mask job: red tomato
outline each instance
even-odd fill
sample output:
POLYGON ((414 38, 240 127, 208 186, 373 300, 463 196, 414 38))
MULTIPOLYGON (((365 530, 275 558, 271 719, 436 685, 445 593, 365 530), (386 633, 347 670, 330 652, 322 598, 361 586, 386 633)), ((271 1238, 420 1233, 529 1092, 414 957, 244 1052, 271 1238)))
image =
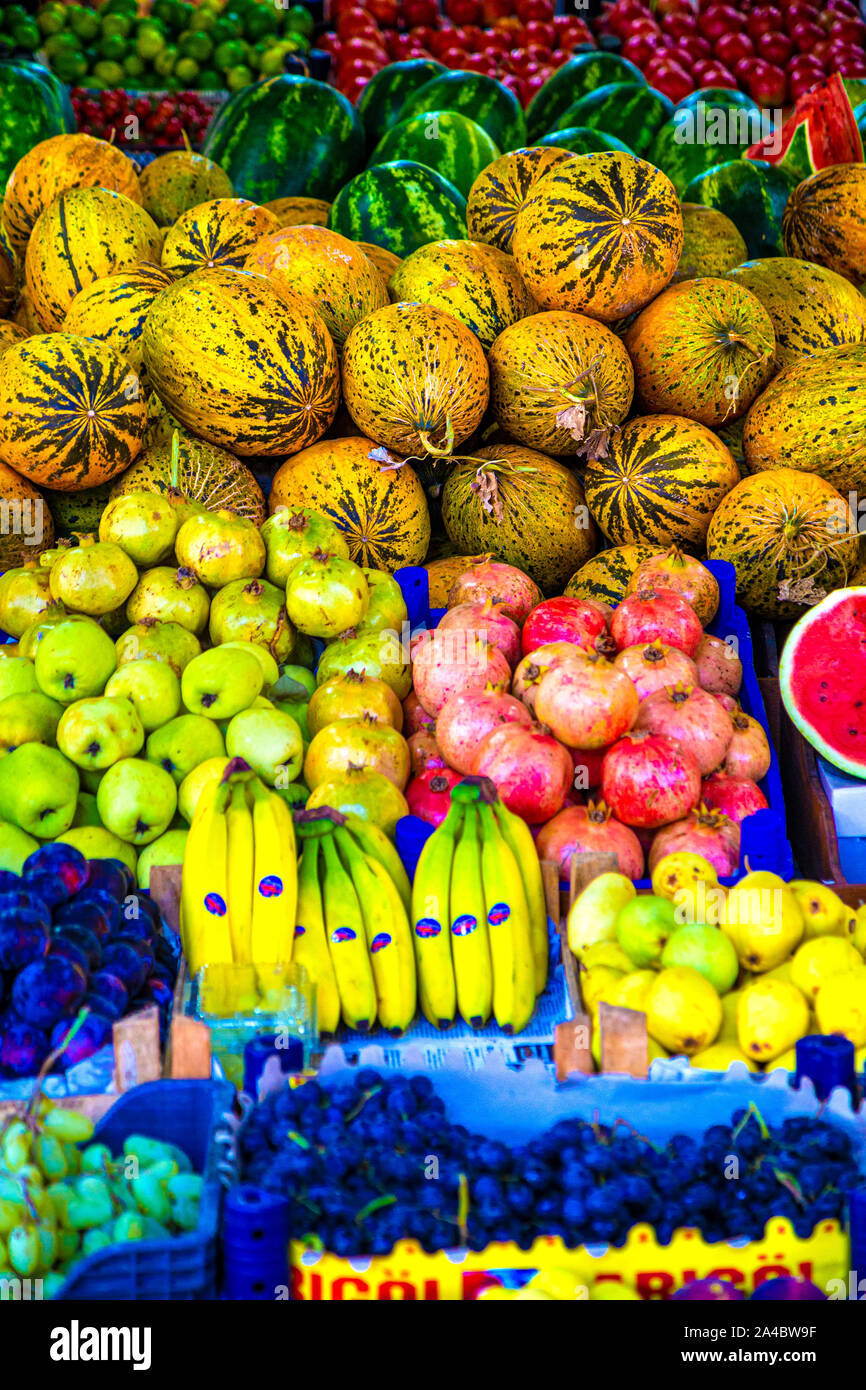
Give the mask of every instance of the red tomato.
POLYGON ((860 19, 845 15, 838 17, 832 16, 829 26, 829 32, 832 39, 845 41, 862 48, 866 42, 866 24, 860 19))
POLYGON ((347 79, 341 79, 338 85, 341 92, 353 103, 357 102, 359 96, 370 80, 370 76, 357 76, 347 79))
POLYGON ((336 26, 336 31, 339 37, 343 39, 364 34, 378 35, 378 28, 374 19, 363 9, 356 7, 342 12, 337 19, 336 26))
POLYGON ((349 57, 357 57, 380 61, 381 65, 387 62, 388 55, 380 39, 374 40, 364 36, 352 36, 343 41, 340 53, 340 62, 349 57))
POLYGON ((811 91, 823 78, 823 73, 817 73, 813 70, 803 69, 800 73, 789 73, 788 84, 790 97, 794 100, 811 91))
POLYGON ((549 50, 553 49, 556 39, 556 30, 552 22, 532 19, 525 23, 524 31, 527 44, 536 44, 549 50))
POLYGON ((793 53, 793 42, 785 32, 773 32, 767 31, 758 36, 756 43, 758 55, 764 60, 782 67, 787 65, 793 53))
POLYGON ((444 30, 433 31, 430 35, 427 42, 427 46, 437 59, 440 53, 455 45, 455 34, 453 30, 444 30))
POLYGON ((413 53, 419 45, 412 35, 407 33, 389 32, 386 39, 389 56, 394 61, 404 61, 413 53))
POLYGON ((654 77, 653 86, 675 103, 680 101, 695 89, 695 83, 691 75, 680 65, 672 64, 667 70, 654 77))
POLYGON ((818 12, 815 6, 811 4, 806 0, 789 0, 788 4, 783 2, 783 6, 785 13, 785 26, 789 34, 794 24, 801 20, 809 20, 813 21, 817 19, 818 12))
POLYGON ((338 64, 338 75, 341 82, 351 77, 373 77, 380 69, 381 65, 371 60, 359 58, 350 58, 338 64))
POLYGON ((679 39, 674 50, 677 55, 684 53, 694 60, 700 58, 712 58, 712 47, 707 39, 698 34, 694 34, 679 39))
POLYGON ((515 10, 521 22, 525 24, 531 21, 551 21, 554 13, 554 6, 551 0, 516 0, 515 10))
POLYGON ((783 23, 783 16, 781 11, 770 5, 758 5, 749 14, 746 21, 746 28, 750 37, 756 40, 761 34, 781 30, 783 23))
POLYGON ((655 12, 662 16, 667 16, 677 14, 693 15, 693 7, 689 0, 656 0, 655 8, 655 12))
POLYGON ((485 46, 486 40, 486 34, 483 28, 477 25, 467 25, 462 27, 461 35, 463 46, 469 52, 476 52, 481 50, 485 46))
POLYGON ((715 52, 718 59, 727 65, 733 66, 740 60, 754 55, 754 46, 750 38, 744 32, 734 33, 729 32, 721 36, 715 44, 715 52))
POLYGON ((653 57, 658 51, 658 43, 652 36, 644 34, 636 34, 626 39, 622 46, 622 56, 642 69, 653 57))
POLYGON ((400 13, 401 23, 404 28, 413 28, 422 25, 438 28, 440 23, 440 13, 436 0, 401 0, 400 7, 400 13))
POLYGON ((701 16, 700 25, 700 32, 712 42, 717 41, 723 34, 734 33, 742 31, 743 21, 742 15, 730 5, 723 4, 710 6, 701 16))
POLYGON ((496 19, 512 14, 512 0, 482 0, 483 22, 485 26, 491 26, 496 19))
POLYGON ((443 49, 440 49, 437 54, 438 60, 445 66, 451 69, 455 69, 460 70, 464 69, 468 56, 464 50, 455 44, 451 44, 443 49))
POLYGON ((699 61, 692 66, 693 77, 701 87, 715 87, 737 89, 737 81, 733 74, 722 65, 714 61, 699 61))
POLYGON ((664 16, 661 23, 662 31, 676 38, 697 34, 698 30, 697 20, 693 14, 685 13, 672 13, 664 16))
POLYGON ((338 54, 342 45, 340 40, 334 32, 330 31, 324 34, 317 42, 317 46, 321 49, 334 55, 338 54))
POLYGON ((814 50, 817 44, 825 39, 825 32, 821 26, 812 20, 800 19, 790 27, 789 34, 796 48, 804 54, 814 50))
POLYGON ((497 30, 489 30, 485 36, 485 48, 489 50, 493 49, 500 53, 507 51, 510 45, 508 37, 505 32, 497 30))
POLYGON ((462 27, 468 25, 480 25, 483 15, 480 0, 445 0, 444 9, 445 14, 455 26, 462 27))
POLYGON ((761 106, 768 107, 784 107, 787 97, 787 76, 780 68, 758 59, 746 84, 747 93, 761 106))
POLYGON ((429 50, 434 35, 438 32, 436 28, 426 25, 418 25, 413 27, 408 31, 411 37, 417 42, 429 50))
POLYGON ((380 28, 392 29, 396 28, 398 20, 398 11, 397 0, 365 0, 365 6, 368 11, 376 20, 380 28))

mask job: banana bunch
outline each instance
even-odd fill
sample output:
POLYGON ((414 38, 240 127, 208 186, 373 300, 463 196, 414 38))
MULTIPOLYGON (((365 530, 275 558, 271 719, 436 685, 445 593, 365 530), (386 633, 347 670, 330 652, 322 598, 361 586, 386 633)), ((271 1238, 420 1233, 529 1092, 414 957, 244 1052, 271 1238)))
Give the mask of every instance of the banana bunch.
POLYGON ((297 830, 301 845, 298 879, 297 923, 293 959, 302 963, 317 987, 319 1028, 322 1032, 335 1033, 341 1017, 347 1026, 366 1033, 377 1023, 392 1034, 402 1033, 412 1022, 416 1007, 416 973, 409 919, 410 887, 399 856, 387 836, 375 826, 325 808, 298 813, 297 830))
POLYGON ((241 758, 231 759, 220 782, 205 792, 197 803, 184 850, 180 920, 184 952, 193 975, 204 966, 235 963, 258 966, 288 963, 292 959, 298 885, 296 844, 291 811, 285 801, 258 778, 241 758))
POLYGON ((505 1032, 518 1033, 526 1027, 546 983, 548 950, 546 901, 538 856, 528 826, 478 784, 463 783, 452 789, 450 813, 425 843, 417 866, 412 895, 412 919, 420 1005, 426 1020, 441 1029, 451 1024, 457 1013, 472 1027, 483 1027, 491 1015, 505 1032))

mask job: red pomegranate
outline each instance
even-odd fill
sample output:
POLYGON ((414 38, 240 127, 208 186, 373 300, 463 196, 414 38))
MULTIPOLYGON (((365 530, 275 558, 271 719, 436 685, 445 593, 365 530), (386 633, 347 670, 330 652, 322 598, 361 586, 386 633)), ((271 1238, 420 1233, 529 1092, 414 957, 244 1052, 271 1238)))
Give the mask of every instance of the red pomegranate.
POLYGON ((472 772, 491 778, 507 807, 531 824, 539 824, 548 820, 561 809, 572 784, 572 762, 567 750, 553 737, 533 728, 527 729, 520 725, 508 724, 489 732, 479 745, 472 772))
POLYGON ((611 635, 619 651, 638 644, 647 645, 656 640, 682 651, 688 656, 694 656, 703 634, 701 623, 694 610, 680 595, 668 590, 644 589, 626 597, 614 612, 610 627, 611 635))
POLYGON ((599 748, 611 744, 634 724, 639 708, 637 693, 630 679, 602 656, 593 656, 585 659, 565 660, 542 676, 536 697, 535 710, 537 719, 549 728, 556 738, 570 747, 599 748))
POLYGON ((450 790, 462 780, 462 775, 449 768, 431 768, 411 779, 406 788, 405 796, 411 814, 434 826, 441 824, 450 809, 450 790))
POLYGON ((698 804, 701 782, 700 771, 696 758, 669 737, 642 732, 627 734, 609 749, 603 762, 601 787, 603 798, 616 817, 627 825, 651 829, 681 819, 698 804))
POLYGON ((416 692, 424 708, 437 715, 451 694, 470 689, 483 691, 489 688, 506 693, 510 687, 511 671, 506 659, 498 649, 489 645, 477 634, 460 630, 442 631, 438 629, 423 634, 413 650, 413 680, 416 692))
POLYGON ((713 696, 697 687, 680 685, 658 690, 641 703, 633 729, 669 736, 695 756, 702 775, 706 776, 720 766, 732 737, 731 721, 713 696))
POLYGON ((739 825, 747 816, 759 810, 768 808, 768 802, 762 791, 753 780, 743 777, 732 777, 722 772, 718 772, 703 782, 701 797, 703 803, 710 809, 720 811, 739 825))
POLYGON ((446 766, 446 761, 442 755, 434 735, 425 731, 420 731, 410 736, 407 741, 410 755, 410 762, 412 774, 416 776, 429 769, 441 768, 446 766))
POLYGON ((739 864, 740 826, 722 813, 702 806, 681 819, 667 825, 655 835, 649 854, 649 870, 651 874, 656 865, 666 854, 676 852, 690 852, 700 855, 711 863, 720 877, 726 877, 736 873, 739 864))
POLYGON ((439 622, 438 630, 477 633, 482 639, 502 652, 512 669, 517 665, 521 654, 521 636, 519 627, 506 613, 503 607, 488 600, 478 602, 462 604, 447 611, 439 622))
POLYGON ((526 706, 512 695, 472 690, 455 693, 448 699, 438 715, 436 723, 436 739, 447 763, 464 774, 470 772, 480 742, 491 730, 506 724, 519 724, 527 728, 532 727, 532 717, 526 706))
POLYGON ((759 781, 766 775, 771 763, 771 751, 766 734, 759 722, 741 710, 737 710, 731 715, 732 735, 725 758, 723 769, 728 775, 759 781))
POLYGON ((544 644, 556 641, 567 641, 585 649, 606 652, 610 649, 605 609, 594 602, 564 596, 547 600, 535 607, 525 621, 522 633, 522 651, 527 654, 544 644))
POLYGON ((601 782, 601 772, 604 755, 608 752, 606 746, 597 749, 575 748, 569 749, 572 759, 574 770, 573 784, 576 791, 589 791, 599 786, 601 782))
POLYGON ((644 700, 655 691, 681 682, 687 684, 699 684, 696 664, 680 650, 665 646, 657 640, 647 645, 638 645, 624 649, 614 658, 614 665, 628 675, 635 686, 640 701, 644 700))
POLYGON ((738 703, 732 696, 722 693, 713 693, 713 697, 721 707, 723 709, 730 714, 732 714, 739 709, 738 703))
POLYGON ((407 738, 418 732, 427 732, 432 734, 435 726, 435 717, 423 708, 415 691, 411 690, 402 703, 404 718, 404 724, 403 733, 407 738))
POLYGON ((542 599, 541 591, 531 578, 516 567, 496 561, 485 561, 470 568, 456 580, 448 594, 447 607, 451 609, 462 604, 488 599, 504 608, 505 612, 518 624, 522 623, 531 611, 542 599))
POLYGON ((558 862, 561 878, 569 879, 572 858, 575 853, 598 852, 611 852, 617 855, 619 872, 633 879, 642 878, 644 868, 644 855, 636 835, 632 830, 613 817, 604 803, 591 803, 587 806, 570 807, 560 812, 544 825, 537 836, 536 847, 540 859, 558 862))
POLYGON ((703 626, 712 621, 719 607, 719 588, 717 580, 710 570, 694 557, 685 554, 676 546, 672 546, 668 551, 643 561, 633 573, 626 590, 626 596, 649 587, 657 591, 666 590, 677 593, 692 606, 703 626))
POLYGON ((523 657, 514 672, 511 689, 514 696, 519 699, 534 713, 536 696, 541 677, 549 669, 567 659, 580 657, 583 653, 581 648, 570 642, 558 641, 545 644, 523 657))
POLYGON ((705 633, 699 644, 694 658, 698 674, 698 681, 702 688, 710 692, 735 696, 741 688, 743 671, 741 661, 731 646, 717 637, 705 633))

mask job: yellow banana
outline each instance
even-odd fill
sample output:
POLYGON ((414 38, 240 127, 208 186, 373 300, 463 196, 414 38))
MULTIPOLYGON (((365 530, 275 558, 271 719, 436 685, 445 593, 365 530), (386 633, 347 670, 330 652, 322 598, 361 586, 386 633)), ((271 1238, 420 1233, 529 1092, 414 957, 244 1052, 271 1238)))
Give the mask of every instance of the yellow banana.
POLYGON ((449 900, 451 949, 459 1013, 474 1028, 481 1028, 489 1018, 492 1004, 493 984, 484 893, 482 882, 478 818, 476 805, 466 807, 461 836, 453 855, 449 900))
POLYGON ((226 815, 227 850, 228 919, 234 962, 247 965, 252 959, 251 948, 253 874, 254 861, 253 818, 247 802, 247 788, 244 782, 239 781, 232 784, 226 815))
POLYGON ((416 1001, 415 962, 407 916, 398 892, 386 870, 374 860, 368 860, 347 829, 337 828, 335 835, 337 847, 353 883, 361 907, 377 995, 379 1024, 392 1033, 401 1033, 408 1027, 414 1016, 416 1001))
POLYGON ((530 914, 518 863, 503 834, 490 805, 481 804, 478 813, 481 831, 481 867, 493 978, 493 1012, 499 1026, 509 1032, 521 1032, 531 1018, 535 1003, 535 964, 532 948, 530 914))
POLYGON ((328 945, 340 995, 343 1019, 348 1026, 363 1032, 369 1031, 375 1023, 377 1014, 375 985, 367 947, 363 915, 351 879, 340 861, 333 834, 326 834, 321 841, 324 864, 323 896, 328 945))
POLYGON ((503 838, 515 858, 523 883, 529 915, 534 972, 534 986, 536 995, 542 993, 547 983, 548 961, 548 925, 546 898, 540 864, 532 835, 525 821, 510 811, 501 801, 497 801, 493 809, 503 838))
POLYGON ((251 877, 252 897, 250 945, 251 959, 258 965, 287 964, 292 958, 297 902, 297 855, 291 811, 283 800, 258 779, 253 779, 249 787, 253 803, 254 863, 251 877))
POLYGON ((230 791, 229 783, 214 787, 213 794, 203 797, 197 806, 185 845, 181 893, 183 945, 190 972, 194 975, 205 964, 229 963, 233 961, 228 915, 227 832, 225 811, 230 791))
POLYGON ((304 967, 317 989, 317 1010, 319 1030, 323 1033, 335 1033, 340 1022, 340 998, 336 977, 327 942, 319 871, 321 863, 320 848, 317 838, 306 838, 303 843, 298 878, 297 922, 292 958, 304 967))
POLYGON ((433 1026, 446 1027, 454 1020, 457 1002, 455 980, 451 954, 449 896, 453 857, 463 817, 463 807, 454 802, 441 826, 436 829, 423 846, 416 870, 412 892, 411 914, 420 1006, 425 1017, 433 1026))
POLYGON ((377 860, 389 873, 397 888, 407 913, 411 912, 412 889, 409 879, 395 846, 380 827, 349 814, 346 818, 346 826, 357 841, 365 854, 377 860))

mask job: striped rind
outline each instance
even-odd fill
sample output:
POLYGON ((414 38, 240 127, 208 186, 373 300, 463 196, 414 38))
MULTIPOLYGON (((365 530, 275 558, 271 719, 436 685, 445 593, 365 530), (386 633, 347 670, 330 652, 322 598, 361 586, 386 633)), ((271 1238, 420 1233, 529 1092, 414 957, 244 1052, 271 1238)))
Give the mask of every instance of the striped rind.
POLYGON ((801 182, 792 193, 785 209, 782 224, 785 255, 820 263, 859 285, 866 281, 866 163, 833 165, 816 172, 801 182))
POLYGON ((467 196, 477 176, 500 156, 499 148, 486 132, 471 118, 457 111, 444 110, 420 113, 408 118, 385 132, 370 157, 369 164, 374 165, 403 159, 417 162, 431 168, 454 185, 463 196, 467 196))
POLYGON ((843 493, 866 491, 866 344, 848 344, 798 362, 779 374, 756 401, 747 418, 743 437, 747 465, 753 474, 768 469, 791 468, 820 475, 843 493))
POLYGON ((515 150, 500 157, 479 174, 469 191, 466 217, 469 234, 475 240, 489 243, 510 254, 516 218, 531 190, 540 178, 569 157, 569 152, 559 148, 550 149, 534 147, 515 150))
POLYGON ((690 101, 678 104, 672 117, 657 130, 646 157, 670 177, 681 197, 690 183, 708 169, 731 160, 739 160, 761 114, 749 99, 739 94, 708 91, 703 95, 705 138, 700 140, 681 112, 694 109, 695 103, 690 101), (727 135, 734 136, 730 144, 727 135))
POLYGON ((705 276, 720 276, 744 262, 747 256, 746 244, 734 223, 723 212, 698 204, 683 203, 682 208, 684 231, 684 240, 679 262, 674 275, 674 282, 705 276))
POLYGON ((642 310, 623 338, 633 363, 637 393, 642 411, 682 415, 714 428, 743 414, 770 379, 774 369, 775 337, 772 320, 760 300, 745 287, 724 279, 705 277, 670 286, 642 310))
POLYGON ((675 544, 691 552, 701 551, 710 521, 723 498, 740 481, 737 466, 729 450, 716 435, 700 423, 677 416, 662 414, 636 417, 611 438, 608 457, 588 460, 584 484, 588 506, 600 529, 613 544, 655 543, 659 549, 675 544))
POLYGON ((64 323, 64 332, 97 339, 113 349, 137 373, 141 373, 142 363, 141 337, 146 317, 156 296, 172 282, 171 276, 156 266, 142 265, 133 270, 97 280, 87 287, 72 301, 64 323))
POLYGON ((229 177, 219 165, 199 154, 184 150, 170 152, 158 157, 145 167, 139 177, 143 204, 159 227, 171 226, 183 213, 203 203, 220 198, 233 198, 235 191, 229 177))
POLYGON ((276 217, 281 228, 300 225, 311 225, 326 226, 330 203, 325 200, 302 197, 276 198, 262 205, 276 217))
POLYGON ((584 95, 604 85, 619 81, 628 83, 645 81, 643 75, 635 65, 615 54, 600 51, 574 56, 557 69, 531 101, 526 114, 529 138, 533 139, 552 131, 561 113, 584 95))
MULTIPOLYGON (((267 511, 263 493, 251 470, 232 454, 205 441, 183 434, 179 436, 177 485, 185 498, 199 502, 210 510, 228 510, 247 517, 258 525, 264 521, 267 511)), ((116 481, 111 491, 111 499, 129 492, 146 489, 165 496, 172 485, 172 462, 173 446, 171 442, 148 447, 116 481)))
POLYGON ((760 299, 773 323, 776 339, 776 369, 783 370, 804 358, 821 354, 839 346, 866 342, 866 297, 844 277, 825 267, 794 258, 778 257, 739 263, 729 273, 734 283, 743 285, 760 299))
POLYGON ((0 459, 36 483, 66 492, 96 485, 126 469, 142 448, 146 422, 146 410, 139 379, 118 354, 93 339, 63 333, 34 336, 4 352, 0 384, 0 459))
POLYGON ((584 316, 561 311, 534 314, 507 328, 495 341, 488 355, 491 385, 491 411, 498 424, 518 442, 555 456, 575 455, 581 444, 572 429, 557 423, 557 414, 583 402, 586 414, 582 429, 583 438, 592 432, 620 425, 631 407, 634 390, 634 372, 624 345, 608 328, 584 316))
POLYGON ((271 512, 282 506, 308 506, 333 520, 346 537, 352 559, 362 565, 391 572, 403 566, 419 565, 425 559, 430 537, 430 521, 423 487, 409 463, 394 469, 369 456, 376 450, 376 443, 362 436, 322 441, 289 459, 275 474, 270 499, 271 512))
POLYGON ((732 220, 745 240, 749 257, 782 255, 782 217, 793 187, 792 181, 782 168, 764 161, 733 159, 713 167, 691 181, 682 195, 683 202, 696 203, 718 209, 732 220))
POLYGON ((660 92, 644 83, 611 83, 586 94, 561 113, 551 133, 555 134, 558 128, 585 127, 601 130, 619 139, 640 158, 648 158, 656 133, 673 114, 674 104, 660 92))
POLYGON ((449 538, 464 553, 487 551, 528 573, 546 593, 560 593, 567 580, 595 551, 596 529, 587 514, 583 489, 574 473, 557 460, 523 446, 510 444, 483 447, 470 459, 456 461, 442 490, 442 515, 449 538), (495 478, 499 506, 488 510, 477 486, 479 467, 495 478))
POLYGON ((369 242, 360 241, 353 243, 359 247, 373 264, 379 272, 387 286, 392 276, 402 263, 402 259, 385 248, 369 242))
POLYGON ((238 195, 260 203, 283 197, 301 196, 329 200, 364 163, 364 137, 360 119, 348 99, 328 85, 306 77, 279 75, 238 91, 224 108, 206 136, 202 152, 226 170, 238 195))
POLYGON ((20 253, 24 252, 31 232, 40 214, 57 197, 70 190, 96 186, 119 193, 139 204, 143 202, 139 179, 132 161, 120 150, 106 141, 82 133, 56 135, 37 144, 25 154, 12 171, 3 198, 3 222, 14 248, 20 253))
POLYGON ((146 321, 143 335, 144 361, 148 376, 168 410, 196 435, 240 455, 279 455, 297 451, 318 439, 332 423, 339 400, 339 374, 336 351, 324 323, 301 298, 276 289, 266 279, 240 271, 218 267, 199 271, 174 283, 157 297, 146 321))
POLYGON ((385 131, 397 123, 400 111, 410 94, 447 69, 432 58, 406 60, 388 64, 379 70, 362 89, 356 105, 363 124, 368 145, 371 149, 381 138, 385 131))
POLYGON ((675 190, 666 176, 641 159, 611 151, 570 159, 547 173, 535 186, 517 217, 512 252, 528 287, 542 307, 580 312, 611 323, 642 307, 669 283, 678 262, 683 243, 683 220, 675 190))
POLYGON ((484 350, 475 334, 451 315, 439 309, 412 303, 395 303, 377 311, 357 325, 346 340, 342 362, 344 402, 361 433, 398 453, 416 455, 447 447, 450 429, 457 449, 480 424, 488 402, 489 388, 488 371, 484 350))
POLYGON ((794 618, 822 595, 847 584, 856 564, 858 545, 855 519, 846 500, 828 481, 814 474, 784 467, 745 478, 728 494, 715 513, 707 537, 708 558, 729 560, 736 569, 736 599, 752 614, 769 618, 794 618), (792 589, 801 599, 790 597, 792 589))
POLYGON ((41 213, 30 236, 25 261, 26 282, 36 317, 45 332, 61 330, 72 299, 96 279, 132 268, 144 262, 155 263, 159 261, 162 237, 155 223, 140 205, 121 194, 95 187, 73 190, 60 196, 41 213))
POLYGON ((481 126, 502 152, 506 152, 526 145, 526 126, 522 108, 514 93, 493 78, 486 75, 458 70, 441 73, 412 93, 401 108, 398 118, 401 122, 412 116, 435 111, 452 110, 464 114, 481 126))
POLYGON ((605 132, 581 126, 574 126, 562 129, 558 128, 549 134, 538 138, 534 148, 545 148, 554 147, 561 150, 580 155, 595 153, 605 150, 615 150, 627 153, 632 153, 628 144, 605 132))
POLYGON ((25 340, 29 335, 26 329, 9 320, 0 320, 0 354, 8 348, 17 343, 25 340))
POLYGON ((261 239, 246 258, 243 268, 249 272, 266 276, 279 288, 284 288, 304 296, 324 321, 336 345, 340 348, 354 325, 370 313, 389 302, 387 288, 379 272, 360 248, 341 235, 325 227, 301 226, 284 228, 261 239))
POLYGON ((464 237, 466 229, 466 203, 457 189, 433 170, 412 161, 396 161, 367 169, 346 184, 334 200, 329 213, 328 226, 353 241, 373 242, 402 258, 421 246, 433 241, 464 237))
POLYGON ((53 100, 46 86, 34 72, 16 63, 0 62, 0 191, 4 188, 18 161, 36 145, 49 138, 75 129, 75 120, 64 115, 57 101, 53 100))
POLYGON ((390 281, 389 288, 394 299, 432 305, 452 315, 475 333, 485 347, 489 348, 502 331, 533 311, 534 304, 511 257, 492 246, 467 240, 449 240, 419 248, 404 260, 390 281))
POLYGON ((168 232, 163 246, 161 265, 174 275, 186 275, 200 269, 220 266, 239 269, 260 239, 280 230, 276 215, 244 198, 217 198, 192 208, 181 215, 168 232))
POLYGON ((640 564, 658 554, 657 546, 643 544, 630 544, 608 548, 588 560, 570 579, 564 590, 566 596, 584 599, 590 599, 615 607, 625 598, 629 582, 640 564))

